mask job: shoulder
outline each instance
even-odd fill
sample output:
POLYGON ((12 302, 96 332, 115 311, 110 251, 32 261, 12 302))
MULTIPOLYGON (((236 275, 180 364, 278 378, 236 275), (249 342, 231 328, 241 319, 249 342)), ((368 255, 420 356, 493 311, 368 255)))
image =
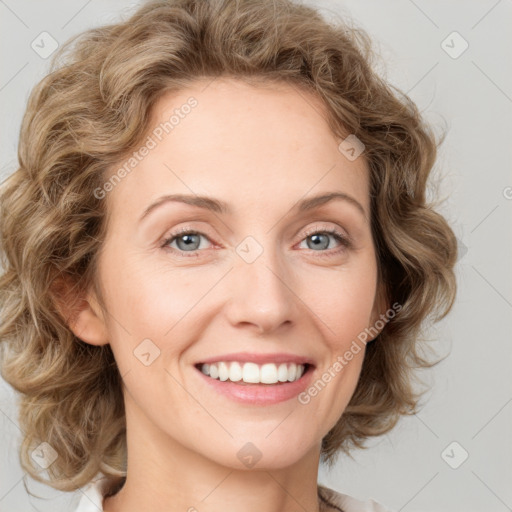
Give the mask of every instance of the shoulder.
MULTIPOLYGON (((335 510, 343 512, 395 512, 372 499, 362 501, 346 494, 343 494, 322 485, 318 484, 318 493, 321 500, 321 512, 331 512, 335 510)), ((98 474, 81 492, 81 497, 75 512, 98 512, 103 510, 102 502, 109 489, 110 485, 109 481, 104 475, 98 474)))
POLYGON ((80 490, 80 497, 78 505, 74 512, 99 512, 103 511, 103 497, 111 490, 112 486, 111 480, 101 473, 98 473, 90 482, 90 483, 80 490))
POLYGON ((325 507, 321 512, 331 512, 332 509, 344 512, 394 512, 393 510, 388 508, 372 499, 362 501, 346 494, 340 493, 334 490, 319 484, 318 486, 319 496, 325 507))

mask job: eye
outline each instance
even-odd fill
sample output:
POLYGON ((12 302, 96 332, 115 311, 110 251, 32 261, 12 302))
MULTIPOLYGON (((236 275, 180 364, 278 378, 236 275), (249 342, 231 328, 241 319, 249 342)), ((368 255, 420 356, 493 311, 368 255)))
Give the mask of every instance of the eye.
POLYGON ((189 256, 200 256, 194 252, 197 251, 201 248, 204 249, 201 245, 201 237, 210 240, 207 236, 202 233, 187 228, 183 228, 182 230, 172 234, 162 242, 162 247, 167 247, 175 251, 193 253, 189 256), (177 247, 173 247, 170 245, 176 241, 177 247))
MULTIPOLYGON (((331 256, 343 251, 352 246, 351 242, 349 237, 336 229, 326 229, 322 230, 314 229, 307 232, 302 242, 306 241, 308 248, 315 252, 320 252, 319 256, 331 256), (341 246, 333 251, 325 250, 334 248, 330 246, 330 237, 341 246)), ((198 253, 206 248, 201 245, 201 237, 211 242, 209 238, 203 233, 185 227, 180 230, 169 235, 162 243, 161 247, 169 249, 174 252, 181 253, 188 253, 185 257, 197 257, 201 255, 198 253), (171 246, 176 242, 175 247, 171 246)))
POLYGON ((322 253, 327 252, 329 253, 324 256, 333 255, 333 253, 329 251, 325 251, 325 249, 333 249, 333 247, 329 247, 330 243, 329 236, 342 246, 334 251, 334 255, 346 249, 351 247, 351 243, 349 237, 336 229, 330 229, 320 230, 316 229, 307 232, 302 243, 305 241, 308 249, 322 253))

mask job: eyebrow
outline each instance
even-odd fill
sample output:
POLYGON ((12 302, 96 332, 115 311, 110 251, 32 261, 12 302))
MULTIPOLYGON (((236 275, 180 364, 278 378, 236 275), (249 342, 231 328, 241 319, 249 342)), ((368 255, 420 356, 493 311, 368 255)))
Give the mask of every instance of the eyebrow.
MULTIPOLYGON (((220 214, 232 214, 231 209, 227 203, 221 200, 206 196, 179 194, 163 195, 145 209, 139 220, 139 223, 153 211, 165 203, 174 202, 182 203, 194 206, 220 214)), ((342 192, 332 192, 311 197, 301 200, 294 205, 293 209, 299 212, 305 212, 323 205, 333 200, 343 200, 356 207, 367 220, 367 215, 365 210, 361 204, 354 197, 342 192)))

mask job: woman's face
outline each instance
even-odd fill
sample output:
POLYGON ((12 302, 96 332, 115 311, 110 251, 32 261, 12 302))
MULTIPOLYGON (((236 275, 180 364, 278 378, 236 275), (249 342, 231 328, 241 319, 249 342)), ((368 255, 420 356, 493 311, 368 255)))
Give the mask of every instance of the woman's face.
MULTIPOLYGON (((318 99, 287 85, 257 88, 233 79, 216 79, 161 98, 154 108, 150 138, 125 167, 126 175, 106 194, 111 217, 98 269, 106 306, 105 329, 123 379, 129 437, 138 438, 141 452, 158 458, 181 449, 226 466, 244 468, 256 461, 258 467, 284 467, 320 450, 321 439, 337 422, 355 389, 364 356, 364 344, 357 353, 353 343, 364 329, 371 326, 386 307, 377 307, 377 263, 371 234, 368 170, 363 156, 358 158, 337 149, 341 141, 330 132, 318 99), (230 376, 236 381, 238 368, 249 381, 257 373, 291 382, 258 384, 225 381, 206 376, 196 366, 210 360, 235 361, 230 376), (298 358, 312 365, 298 381, 281 366, 298 358), (334 193, 343 195, 329 201, 310 202, 311 198, 334 193), (169 195, 186 196, 186 201, 164 200, 169 195), (352 348, 351 361, 343 355, 352 348)), ((231 366, 218 365, 222 379, 231 366)))

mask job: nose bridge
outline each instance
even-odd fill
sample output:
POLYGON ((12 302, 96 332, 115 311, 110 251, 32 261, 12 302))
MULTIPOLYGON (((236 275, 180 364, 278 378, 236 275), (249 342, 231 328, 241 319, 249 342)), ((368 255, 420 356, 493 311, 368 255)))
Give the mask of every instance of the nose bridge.
POLYGON ((293 292, 293 284, 290 277, 292 273, 288 271, 285 259, 280 252, 281 249, 273 239, 272 232, 265 235, 247 236, 236 248, 236 257, 232 274, 234 294, 230 310, 230 320, 234 323, 249 323, 257 325, 261 331, 272 331, 284 323, 295 320, 296 308, 296 297, 293 292))

